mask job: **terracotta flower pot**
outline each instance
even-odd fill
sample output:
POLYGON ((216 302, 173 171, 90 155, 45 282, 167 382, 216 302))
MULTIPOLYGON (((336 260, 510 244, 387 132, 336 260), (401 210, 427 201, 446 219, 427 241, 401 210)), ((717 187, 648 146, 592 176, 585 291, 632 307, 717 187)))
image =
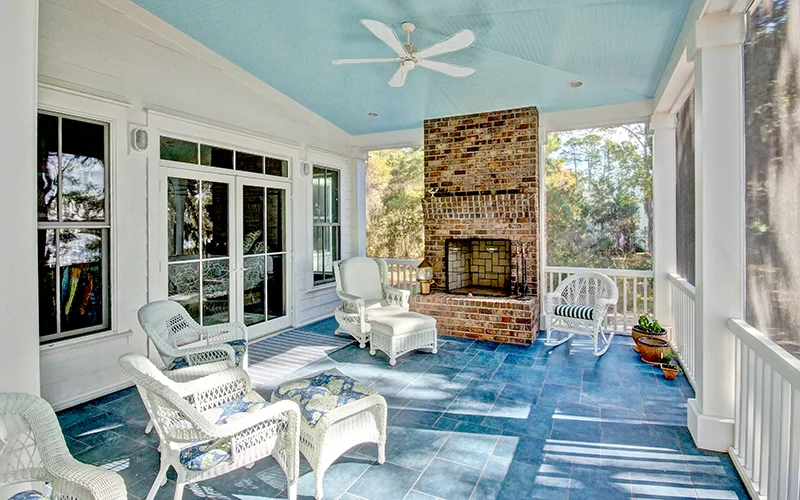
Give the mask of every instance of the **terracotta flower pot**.
POLYGON ((639 351, 643 360, 652 363, 660 363, 664 354, 670 347, 668 342, 662 339, 651 337, 641 337, 639 341, 639 351))
POLYGON ((632 329, 632 336, 637 347, 639 346, 640 339, 644 337, 649 337, 661 339, 666 340, 667 331, 664 329, 659 333, 646 332, 640 329, 638 325, 634 325, 632 329))
POLYGON ((660 366, 664 375, 665 379, 670 380, 674 380, 679 373, 679 369, 675 366, 670 364, 665 363, 660 366))

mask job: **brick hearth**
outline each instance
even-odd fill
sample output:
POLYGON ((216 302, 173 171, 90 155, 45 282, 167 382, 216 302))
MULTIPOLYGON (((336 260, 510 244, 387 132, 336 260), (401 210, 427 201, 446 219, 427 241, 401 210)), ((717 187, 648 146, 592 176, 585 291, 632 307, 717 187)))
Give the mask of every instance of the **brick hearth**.
MULTIPOLYGON (((526 108, 428 120, 424 122, 425 146, 425 187, 427 195, 424 201, 425 256, 432 263, 434 279, 440 290, 433 295, 413 297, 412 309, 438 318, 440 334, 529 345, 535 339, 539 324, 538 273, 538 188, 538 110, 532 107, 526 108), (521 244, 525 244, 527 251, 526 273, 530 298, 524 302, 511 298, 457 296, 445 294, 445 242, 449 239, 474 239, 510 240, 514 255, 521 244)), ((512 259, 512 282, 518 282, 516 261, 512 259)))

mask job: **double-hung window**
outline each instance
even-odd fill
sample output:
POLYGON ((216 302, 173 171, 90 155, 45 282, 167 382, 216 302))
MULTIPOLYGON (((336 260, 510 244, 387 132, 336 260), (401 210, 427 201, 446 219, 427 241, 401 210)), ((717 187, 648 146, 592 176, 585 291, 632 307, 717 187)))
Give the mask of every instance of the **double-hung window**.
POLYGON ((109 124, 54 113, 43 112, 38 114, 38 146, 37 169, 38 205, 38 279, 40 342, 46 342, 110 329, 109 242, 110 235, 109 184, 109 124))
POLYGON ((340 259, 340 236, 341 230, 339 213, 340 194, 339 171, 314 165, 313 170, 312 182, 313 190, 313 266, 314 286, 334 281, 333 270, 333 262, 340 259))

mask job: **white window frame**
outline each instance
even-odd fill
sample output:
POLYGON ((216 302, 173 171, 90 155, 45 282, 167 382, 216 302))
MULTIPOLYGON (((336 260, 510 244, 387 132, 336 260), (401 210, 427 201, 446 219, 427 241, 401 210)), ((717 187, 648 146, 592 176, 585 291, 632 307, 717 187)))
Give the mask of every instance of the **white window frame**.
MULTIPOLYGON (((312 163, 311 182, 311 248, 311 280, 314 288, 323 288, 331 286, 335 281, 333 274, 333 270, 331 269, 332 274, 331 278, 318 281, 314 275, 314 255, 316 251, 315 245, 314 232, 317 227, 338 227, 338 239, 337 237, 338 249, 337 255, 341 258, 342 252, 342 226, 341 222, 342 218, 341 206, 342 192, 342 170, 324 164, 312 163), (314 197, 315 191, 313 187, 314 171, 318 169, 328 172, 336 172, 338 176, 337 193, 337 206, 338 222, 315 222, 314 219, 313 207, 315 203, 314 197)), ((325 203, 325 215, 328 215, 327 211, 333 208, 332 204, 325 203)), ((323 247, 323 261, 325 250, 323 247)), ((332 262, 339 259, 332 259, 332 262)))

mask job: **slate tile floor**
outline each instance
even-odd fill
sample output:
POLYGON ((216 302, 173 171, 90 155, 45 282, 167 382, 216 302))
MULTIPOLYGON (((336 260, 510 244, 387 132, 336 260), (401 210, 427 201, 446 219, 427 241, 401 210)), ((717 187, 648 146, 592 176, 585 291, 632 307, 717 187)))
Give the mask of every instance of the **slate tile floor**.
MULTIPOLYGON (((347 453, 325 473, 325 497, 345 500, 590 499, 744 499, 748 497, 727 455, 696 450, 685 425, 686 399, 694 394, 683 375, 671 383, 650 367, 639 362, 628 339, 616 337, 610 350, 598 360, 592 356, 588 342, 579 339, 550 350, 539 341, 528 348, 442 337, 437 356, 420 352, 402 357, 394 368, 380 352, 375 358, 353 344, 300 371, 309 374, 334 366, 380 391, 390 405, 386 464, 376 464, 377 446, 365 445, 347 453)), ((157 438, 142 433, 148 418, 135 389, 127 389, 58 414, 70 450, 80 460, 118 471, 124 478, 131 498, 145 498, 158 468, 157 438)), ((187 488, 184 498, 255 500, 285 498, 285 478, 272 458, 260 461, 252 470, 241 470, 187 488)), ((303 459, 299 484, 300 498, 313 499, 313 474, 303 459)), ((303 329, 332 335, 335 325, 330 319, 303 329)), ((174 483, 170 482, 159 491, 158 498, 172 498, 174 483)))

